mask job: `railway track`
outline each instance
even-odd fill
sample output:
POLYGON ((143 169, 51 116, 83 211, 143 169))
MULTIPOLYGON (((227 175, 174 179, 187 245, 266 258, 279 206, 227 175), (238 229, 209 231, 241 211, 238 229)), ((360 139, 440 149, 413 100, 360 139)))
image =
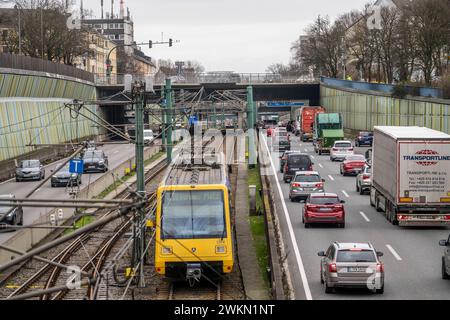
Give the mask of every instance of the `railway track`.
MULTIPOLYGON (((92 275, 91 279, 96 279, 102 270, 109 255, 119 250, 119 247, 125 243, 124 235, 129 231, 133 224, 133 218, 116 220, 94 231, 81 235, 70 243, 61 245, 47 252, 45 258, 57 263, 69 266, 76 266, 86 275, 92 275)), ((3 298, 10 299, 33 290, 41 290, 66 286, 70 275, 64 268, 47 263, 41 263, 32 259, 2 282, 10 284, 0 290, 0 294, 3 298), (11 288, 15 291, 10 292, 11 288)), ((37 298, 43 300, 80 299, 96 299, 91 285, 72 290, 66 289, 50 294, 45 294, 37 298)), ((167 168, 165 161, 160 161, 155 167, 146 173, 146 186, 167 168)), ((114 212, 101 209, 92 214, 97 218, 103 218, 114 212)), ((126 199, 131 197, 132 193, 127 189, 115 197, 119 199, 126 199)), ((147 210, 154 210, 154 195, 152 195, 147 210)))
POLYGON ((222 292, 221 290, 222 286, 222 282, 214 282, 212 283, 204 281, 196 286, 195 288, 191 287, 185 282, 171 282, 170 286, 167 299, 170 300, 222 300, 222 292))

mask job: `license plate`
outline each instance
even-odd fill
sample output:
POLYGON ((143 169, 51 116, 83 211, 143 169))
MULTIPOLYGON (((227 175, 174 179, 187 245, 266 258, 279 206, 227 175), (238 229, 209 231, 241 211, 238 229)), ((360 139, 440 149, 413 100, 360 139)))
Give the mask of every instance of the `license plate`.
POLYGON ((361 273, 362 273, 366 271, 366 268, 362 267, 348 267, 348 272, 354 273, 352 272, 361 273))
POLYGON ((295 171, 299 171, 301 169, 297 168, 293 168, 290 170, 295 171))
POLYGON ((333 210, 330 208, 321 208, 320 211, 323 212, 330 212, 333 210))
POLYGON ((96 167, 92 165, 93 166, 88 166, 89 169, 92 169, 96 167))

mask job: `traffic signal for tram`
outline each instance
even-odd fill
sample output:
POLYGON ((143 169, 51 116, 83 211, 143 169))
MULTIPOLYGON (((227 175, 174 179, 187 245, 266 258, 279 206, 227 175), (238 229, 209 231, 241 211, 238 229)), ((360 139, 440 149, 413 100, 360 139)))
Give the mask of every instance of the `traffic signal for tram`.
POLYGON ((151 49, 153 46, 153 42, 151 39, 149 42, 149 48, 151 49))
POLYGON ((169 47, 172 47, 173 45, 173 39, 169 39, 169 47))

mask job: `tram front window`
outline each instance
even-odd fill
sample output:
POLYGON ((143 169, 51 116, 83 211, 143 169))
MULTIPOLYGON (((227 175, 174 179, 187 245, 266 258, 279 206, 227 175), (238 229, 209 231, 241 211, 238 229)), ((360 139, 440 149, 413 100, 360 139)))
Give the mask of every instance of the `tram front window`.
POLYGON ((161 227, 163 239, 193 239, 222 238, 226 237, 225 219, 224 210, 224 192, 219 190, 213 190, 200 191, 169 191, 165 192, 163 198, 161 227))

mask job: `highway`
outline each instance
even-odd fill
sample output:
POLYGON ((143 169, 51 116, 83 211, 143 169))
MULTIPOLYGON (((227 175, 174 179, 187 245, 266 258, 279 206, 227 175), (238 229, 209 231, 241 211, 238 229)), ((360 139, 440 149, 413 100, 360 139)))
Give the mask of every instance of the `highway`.
MULTIPOLYGON (((389 223, 383 215, 370 206, 369 195, 360 196, 356 191, 356 177, 344 177, 339 174, 339 162, 332 163, 327 155, 319 156, 314 153, 312 143, 303 143, 296 137, 292 137, 292 150, 312 155, 314 160, 314 170, 319 172, 325 180, 325 190, 339 195, 346 203, 346 229, 323 226, 314 226, 310 229, 305 229, 302 223, 302 203, 291 203, 289 199, 289 184, 283 182, 279 169, 279 153, 271 152, 273 166, 276 170, 278 179, 272 178, 279 186, 273 186, 274 191, 281 187, 282 194, 276 206, 283 209, 283 200, 287 211, 281 210, 279 215, 284 242, 287 250, 289 267, 292 277, 296 299, 366 299, 374 300, 385 299, 391 300, 430 299, 450 299, 450 281, 446 281, 441 278, 441 259, 444 249, 438 245, 439 240, 448 238, 450 230, 446 228, 400 228, 389 223), (371 242, 378 251, 385 252, 381 259, 385 265, 385 291, 383 295, 374 294, 366 290, 341 289, 332 294, 325 294, 324 287, 320 282, 320 259, 317 252, 326 250, 333 241, 346 242, 371 242), (303 282, 301 277, 303 270, 307 280, 303 282), (292 230, 294 241, 292 239, 290 229, 292 230)), ((356 148, 356 153, 363 154, 367 148, 356 148)), ((266 144, 271 151, 271 138, 266 144)))
MULTIPOLYGON (((109 170, 111 170, 118 166, 127 160, 134 157, 135 153, 135 146, 131 144, 124 144, 116 145, 112 144, 98 148, 103 150, 108 157, 109 163, 109 170)), ((0 184, 0 195, 13 194, 18 198, 23 198, 29 192, 35 188, 40 182, 22 182, 18 183, 13 180, 0 184)), ((69 196, 66 192, 65 188, 51 188, 50 181, 48 181, 43 187, 34 194, 31 198, 53 199, 68 199, 69 196)), ((29 225, 39 218, 41 214, 42 214, 49 210, 45 208, 24 208, 24 225, 29 225)), ((82 177, 82 184, 79 189, 88 188, 90 183, 92 183, 104 175, 101 173, 94 174, 84 174, 82 177)), ((46 172, 46 177, 52 175, 51 170, 55 170, 62 160, 45 166, 46 172)), ((12 237, 16 232, 8 232, 6 233, 0 233, 0 243, 3 243, 12 237)))

